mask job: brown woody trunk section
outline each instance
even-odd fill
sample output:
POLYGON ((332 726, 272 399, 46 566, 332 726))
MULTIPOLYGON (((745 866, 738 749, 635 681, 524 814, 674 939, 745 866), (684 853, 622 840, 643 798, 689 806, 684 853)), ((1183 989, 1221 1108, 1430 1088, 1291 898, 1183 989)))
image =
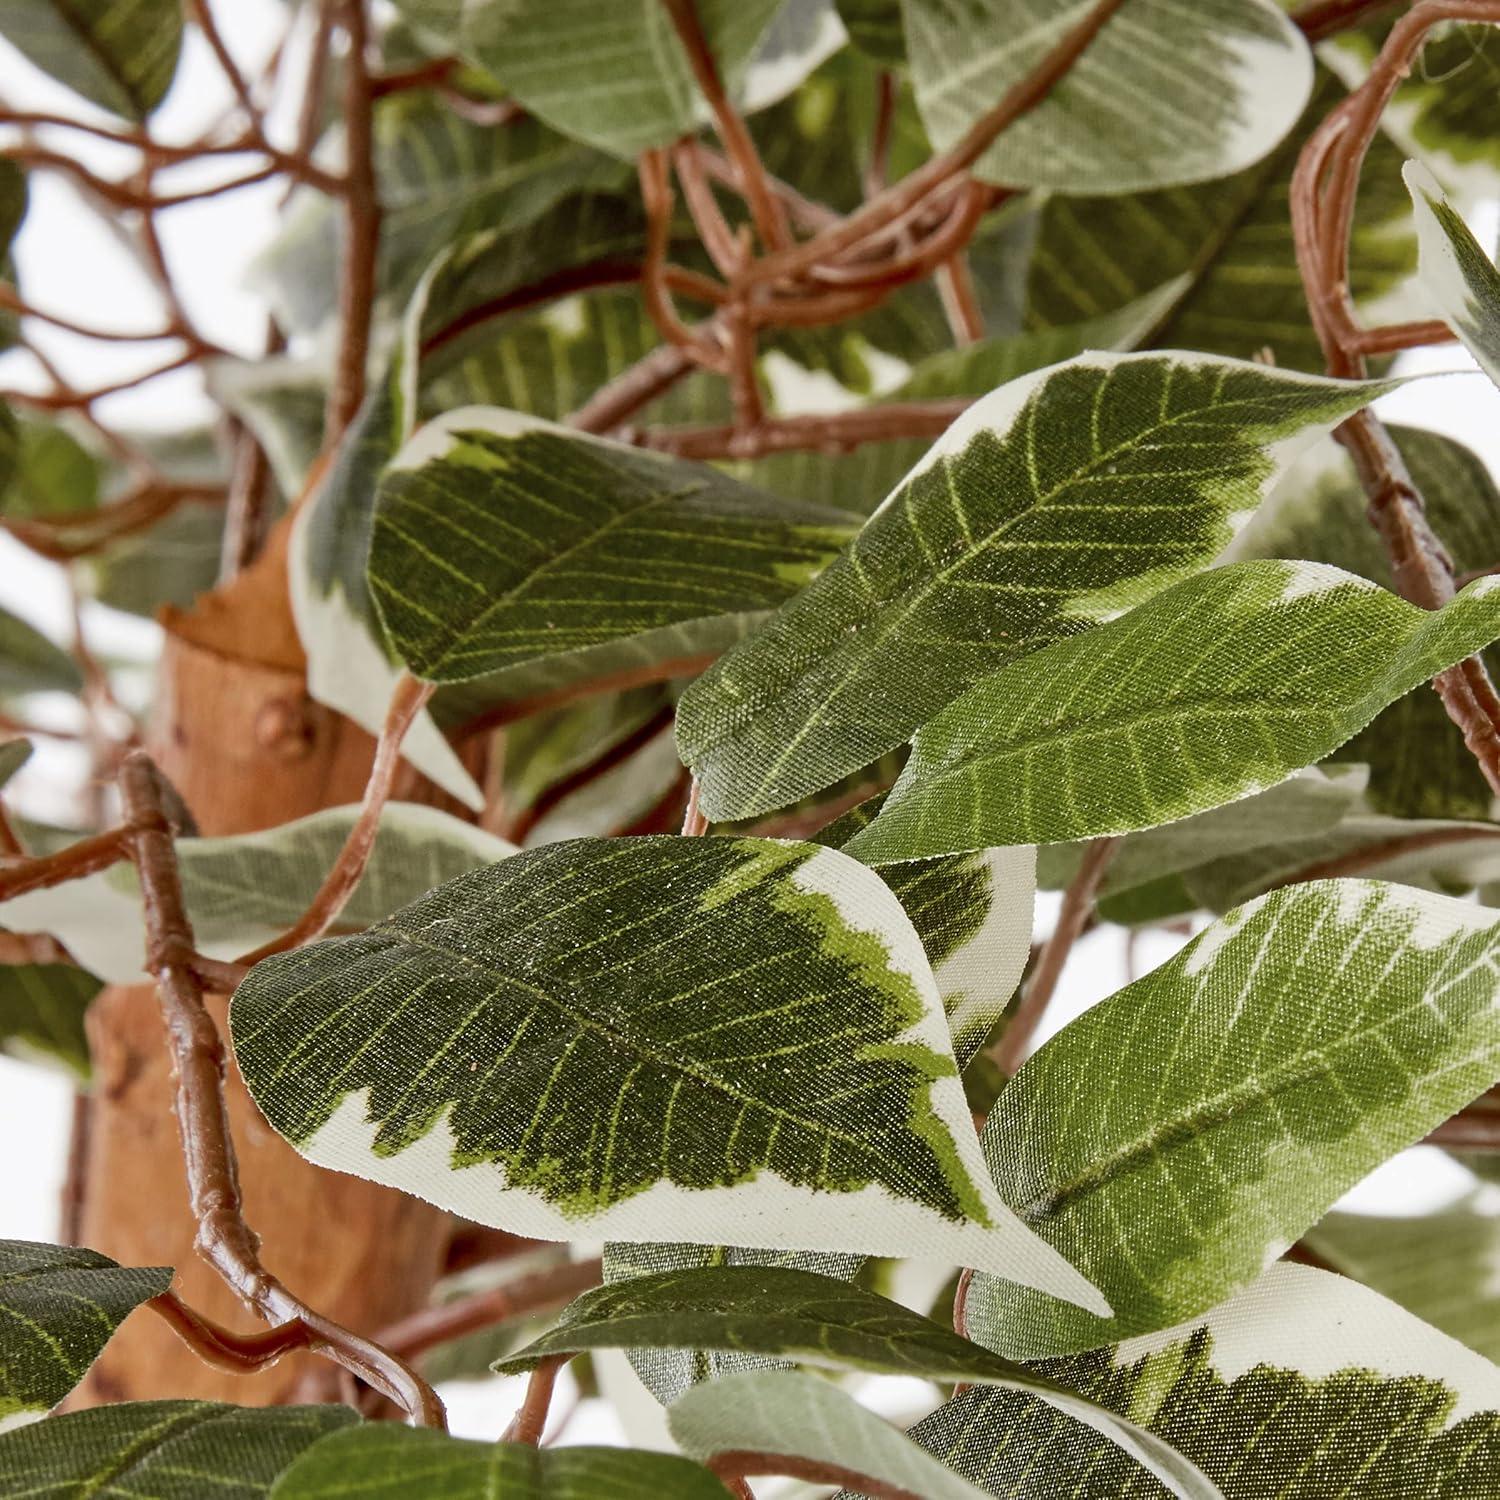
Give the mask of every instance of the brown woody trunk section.
MULTIPOLYGON (((360 797, 374 747, 370 736, 306 696, 302 658, 285 600, 283 536, 259 565, 185 614, 170 614, 148 746, 208 835, 253 831, 360 797)), ((128 1265, 174 1265, 179 1295, 211 1319, 246 1332, 260 1325, 196 1253, 173 1108, 171 1072, 153 988, 137 986, 105 990, 91 1008, 88 1030, 96 1069, 92 1102, 74 1149, 75 1170, 65 1215, 74 1238, 128 1265)), ((231 1064, 227 1093, 250 1225, 262 1236, 265 1265, 312 1306, 360 1332, 371 1333, 426 1304, 453 1226, 448 1216, 414 1198, 305 1163, 263 1120, 231 1064)), ((173 1396, 268 1404, 289 1400, 316 1360, 298 1354, 252 1377, 220 1371, 203 1364, 148 1308, 129 1317, 72 1401, 75 1406, 173 1396)), ((227 1004, 211 1001, 222 1029, 227 1004)))

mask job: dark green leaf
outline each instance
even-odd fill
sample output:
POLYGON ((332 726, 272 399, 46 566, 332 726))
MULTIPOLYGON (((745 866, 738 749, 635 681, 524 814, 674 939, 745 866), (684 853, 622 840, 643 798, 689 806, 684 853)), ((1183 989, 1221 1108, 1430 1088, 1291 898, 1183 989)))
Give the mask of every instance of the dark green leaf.
POLYGON ((81 1077, 87 1077, 91 1066, 83 1021, 85 1012, 103 985, 88 971, 65 964, 17 964, 0 966, 0 1051, 25 1059, 38 1056, 60 1063, 81 1077))

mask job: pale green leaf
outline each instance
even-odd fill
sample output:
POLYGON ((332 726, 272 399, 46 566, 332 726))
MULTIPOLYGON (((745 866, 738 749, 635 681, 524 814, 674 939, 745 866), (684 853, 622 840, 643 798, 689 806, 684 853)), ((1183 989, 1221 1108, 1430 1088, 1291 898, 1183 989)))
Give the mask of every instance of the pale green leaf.
MULTIPOLYGON (((1014 187, 1041 187, 1071 193, 1122 193, 1225 176, 1264 158, 1292 127, 1309 97, 1313 60, 1300 34, 1269 0, 1197 0, 1188 8, 1171 0, 1128 0, 1041 102, 1010 125, 975 165, 980 177, 1014 187)), ((1092 0, 903 0, 907 44, 920 109, 938 149, 954 144, 1013 87, 1029 76, 1095 6, 1092 0)))
MULTIPOLYGON (((828 1467, 828 1478, 866 1476, 927 1500, 983 1500, 989 1493, 935 1459, 907 1435, 828 1382, 797 1372, 761 1372, 737 1375, 694 1390, 675 1402, 668 1413, 669 1430, 686 1453, 705 1459, 727 1451, 789 1456, 828 1467)), ((1168 1492, 1194 1500, 1222 1500, 1220 1491, 1164 1442, 1139 1429, 1133 1431, 1095 1415, 1101 1449, 1133 1452, 1150 1471, 1161 1476, 1168 1492)), ((1011 1494, 1060 1494, 1039 1477, 1035 1488, 1011 1494)), ((1062 1417, 1077 1426, 1085 1426, 1079 1419, 1062 1417)))
POLYGON ((723 1500, 723 1485, 702 1467, 676 1455, 603 1447, 538 1448, 524 1444, 468 1441, 430 1430, 405 1428, 389 1423, 369 1423, 340 1430, 312 1445, 281 1477, 271 1491, 271 1500, 412 1500, 582 1500, 723 1500))
POLYGON ((176 70, 184 32, 182 0, 6 0, 0 15, 0 34, 40 68, 94 104, 130 119, 143 120, 164 96, 176 70))
POLYGON ((19 1500, 79 1500, 96 1496, 110 1500, 255 1500, 267 1498, 278 1475, 308 1446, 331 1431, 359 1420, 349 1407, 330 1405, 254 1409, 210 1402, 177 1400, 121 1403, 52 1417, 0 1435, 0 1491, 19 1500))
POLYGON ((1500 1078, 1500 1015, 1493 1004, 1500 940, 1493 913, 1465 902, 1378 882, 1343 880, 1296 885, 1237 909, 1208 928, 1172 959, 1069 1024, 1026 1063, 998 1099, 985 1129, 986 1152, 1002 1194, 1028 1224, 1098 1281, 1115 1311, 1105 1320, 987 1276, 975 1276, 967 1306, 974 1337, 1015 1357, 1038 1357, 1081 1349, 1190 1318, 1249 1283, 1341 1194, 1387 1157, 1418 1139, 1500 1078))
MULTIPOLYGON (((231 959, 286 930, 303 913, 340 852, 360 810, 355 805, 323 810, 265 831, 229 836, 178 839, 176 849, 187 911, 199 949, 213 958, 231 959)), ((338 922, 341 930, 359 929, 380 920, 439 883, 511 855, 515 847, 437 808, 392 802, 383 811, 371 857, 338 922)), ((124 864, 73 882, 0 902, 0 922, 14 929, 53 932, 82 964, 112 983, 140 983, 144 958, 139 883, 133 865, 124 864)))
POLYGON ((101 981, 85 970, 65 964, 0 964, 0 1051, 24 1060, 38 1060, 59 1064, 81 1078, 86 1078, 91 1067, 83 1016, 102 986, 101 981))
POLYGON ((1403 173, 1413 198, 1420 249, 1422 283, 1437 310, 1494 382, 1500 386, 1500 271, 1447 200, 1432 173, 1418 161, 1408 162, 1403 173))
POLYGON ((747 621, 775 609, 832 557, 853 529, 847 515, 751 489, 709 468, 589 437, 515 412, 466 407, 425 426, 398 456, 381 482, 369 559, 369 580, 392 644, 413 674, 432 682, 463 682, 482 677, 494 703, 535 684, 539 667, 549 688, 630 667, 654 666, 715 652, 745 632, 747 621))
POLYGON ((1160 825, 1258 792, 1329 754, 1400 696, 1500 637, 1500 580, 1478 579, 1439 612, 1425 611, 1355 575, 1317 563, 1258 561, 1227 565, 1183 582, 1093 632, 1057 643, 983 679, 916 733, 911 758, 874 824, 850 842, 849 852, 870 860, 916 858, 986 845, 1088 838, 1160 825))
POLYGON ((32 743, 24 738, 10 738, 0 741, 0 788, 4 787, 28 761, 32 753, 32 743))
POLYGON ((979 1158, 934 979, 908 918, 875 874, 833 850, 769 840, 650 838, 569 841, 528 851, 442 886, 365 933, 263 961, 238 988, 230 1014, 237 1061, 256 1101, 274 1127, 314 1161, 403 1188, 477 1220, 543 1239, 605 1238, 915 1255, 987 1266, 1098 1304, 1085 1283, 999 1208, 979 1158))
POLYGON ((0 1430, 15 1424, 22 1413, 43 1413, 59 1403, 80 1381, 125 1317, 143 1302, 168 1290, 173 1275, 171 1268, 125 1269, 109 1258, 86 1249, 15 1240, 0 1240, 0 1430))
POLYGON ((262 448, 278 486, 285 496, 301 496, 313 464, 321 452, 330 374, 325 361, 299 359, 282 355, 250 360, 222 358, 204 364, 204 380, 214 399, 246 425, 262 448))
POLYGON ((1190 354, 1088 355, 1012 381, 968 409, 884 502, 842 555, 751 638, 730 652, 684 693, 678 719, 679 749, 702 782, 703 806, 711 818, 745 817, 785 805, 859 768, 901 742, 973 683, 1014 657, 1098 623, 1208 563, 1230 541, 1235 523, 1258 504, 1298 447, 1388 388, 1379 383, 1348 384, 1190 354))
POLYGON ((81 691, 83 683, 80 669, 69 655, 24 620, 4 610, 0 610, 0 699, 33 692, 56 691, 75 693, 81 691))
MULTIPOLYGON (((1417 1500, 1485 1500, 1500 1484, 1500 1374, 1492 1364, 1357 1283, 1303 1266, 1280 1263, 1243 1292, 1195 1322, 1040 1367, 1098 1401, 1140 1423, 1202 1469, 1229 1500, 1417 1500)), ((982 1388, 966 1392, 917 1424, 911 1436, 991 1493, 1014 1500, 1164 1500, 1166 1489, 1085 1427, 1026 1394, 982 1388)))

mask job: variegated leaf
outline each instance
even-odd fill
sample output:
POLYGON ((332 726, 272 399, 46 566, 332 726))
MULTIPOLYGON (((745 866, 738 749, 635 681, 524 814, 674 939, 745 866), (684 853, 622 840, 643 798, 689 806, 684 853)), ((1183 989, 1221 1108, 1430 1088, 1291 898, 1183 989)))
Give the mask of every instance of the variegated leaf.
POLYGON ((998 1205, 977 1150, 935 983, 915 932, 896 900, 871 871, 831 849, 769 841, 658 837, 549 844, 445 884, 368 932, 263 961, 238 988, 230 1016, 237 1060, 254 1097, 272 1124, 311 1160, 403 1188, 477 1220, 543 1239, 606 1238, 911 1255, 984 1265, 1100 1306, 1087 1284, 998 1205))
POLYGON ((1248 1284, 1342 1193, 1387 1157, 1418 1139, 1500 1078, 1500 932, 1492 912, 1459 900, 1378 882, 1339 880, 1296 885, 1239 908, 1210 927, 1165 964, 1069 1024, 1027 1062, 1001 1095, 985 1126, 986 1152, 1002 1194, 1023 1219, 1099 1282, 1115 1311, 1107 1320, 987 1276, 975 1276, 968 1300, 968 1328, 977 1339, 1014 1357, 1034 1358, 1080 1350, 1189 1319, 1248 1284))
POLYGON ((986 845, 1088 838, 1161 825, 1263 790, 1334 751, 1391 702, 1500 637, 1500 579, 1477 579, 1440 612, 1422 610, 1360 577, 1316 563, 1259 561, 1228 565, 1183 582, 1093 632, 1048 647, 983 679, 917 732, 911 758, 875 822, 848 844, 849 852, 870 860, 918 858, 986 845))
POLYGON ((1348 384, 1188 353, 1089 355, 1016 379, 969 408, 885 501, 841 556, 751 638, 727 654, 683 695, 678 718, 679 750, 702 781, 703 807, 714 818, 746 817, 785 805, 839 779, 900 743, 970 685, 1012 658, 1098 623, 1209 563, 1301 446, 1389 387, 1378 383, 1348 384))

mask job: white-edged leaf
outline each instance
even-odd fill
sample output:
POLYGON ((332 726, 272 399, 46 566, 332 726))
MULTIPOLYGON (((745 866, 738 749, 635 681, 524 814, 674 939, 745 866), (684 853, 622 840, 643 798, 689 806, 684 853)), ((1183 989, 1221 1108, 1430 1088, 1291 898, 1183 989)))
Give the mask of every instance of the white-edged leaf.
POLYGON ((702 781, 702 807, 713 818, 746 817, 776 809, 822 788, 899 744, 967 687, 1014 657, 1095 625, 1209 563, 1302 446, 1384 391, 1388 384, 1340 382, 1205 356, 1177 353, 1088 354, 1012 381, 978 402, 951 426, 832 564, 753 636, 725 655, 683 694, 677 722, 680 752, 702 781))
POLYGON ((1436 308, 1494 383, 1500 386, 1500 271, 1447 199, 1428 167, 1410 160, 1402 171, 1415 207, 1420 253, 1420 275, 1424 286, 1436 308))
POLYGON ((1399 697, 1500 637, 1500 579, 1476 579, 1441 611, 1426 611, 1362 578, 1325 565, 1279 561, 1237 562, 1184 581, 1097 630, 1050 646, 983 679, 917 732, 911 758, 875 822, 849 842, 849 852, 870 860, 917 858, 994 844, 1073 840, 1158 826, 1263 790, 1331 753, 1399 697))
MULTIPOLYGON (((975 164, 978 175, 1009 186, 1046 188, 1069 193, 1122 193, 1225 176, 1262 159, 1294 125, 1306 102, 1313 78, 1311 53, 1299 33, 1271 0, 1128 0, 1039 104, 1011 124, 975 164)), ((902 0, 907 42, 919 108, 937 149, 949 147, 1036 67, 1094 7, 1094 0, 902 0)))
MULTIPOLYGON (((265 831, 239 835, 177 840, 177 853, 188 914, 199 949, 213 958, 231 959, 285 930, 301 915, 339 853, 360 809, 353 805, 321 811, 265 831)), ((384 809, 371 858, 339 921, 342 929, 359 928, 379 920, 441 882, 513 854, 515 847, 449 814, 419 804, 391 803, 384 809)), ((16 930, 52 932, 88 970, 113 983, 140 983, 144 949, 139 883, 132 865, 125 864, 69 883, 0 902, 0 922, 16 930)))
POLYGON ((26 1414, 41 1415, 61 1401, 78 1383, 123 1320, 135 1307, 169 1289, 173 1273, 171 1268, 124 1268, 109 1258, 86 1249, 15 1240, 0 1240, 0 1430, 17 1424, 26 1414))
POLYGON ((1115 1312, 1106 1320, 987 1276, 975 1276, 968 1302, 969 1330, 979 1341, 1019 1358, 1066 1353, 1181 1322, 1247 1285, 1343 1192, 1394 1152, 1414 1142, 1500 1078, 1500 932, 1494 913, 1463 901, 1379 882, 1337 879, 1293 886, 1241 907, 1210 926, 1172 959, 1069 1024, 1027 1062, 1000 1096, 986 1123, 985 1150, 1003 1196, 1023 1219, 1100 1283, 1115 1312))
POLYGON ((262 962, 237 989, 230 1016, 237 1060, 254 1098, 273 1126, 313 1161, 400 1187, 472 1218, 536 1238, 674 1241, 917 1256, 984 1265, 1100 1306, 1088 1284, 1000 1208, 978 1153, 935 982, 913 927, 893 895, 870 870, 831 849, 768 840, 651 838, 570 841, 527 851, 442 886, 367 932, 262 962))
MULTIPOLYGON (((1375 1293, 1343 1277, 1284 1261, 1207 1315, 1172 1329, 1044 1365, 1048 1373, 1147 1427, 1217 1483, 1227 1500, 1328 1500, 1335 1495, 1354 1500, 1481 1500, 1500 1485, 1500 1369, 1375 1293)), ((1099 1436, 1026 1394, 977 1387, 951 1401, 913 1428, 911 1436, 994 1495, 1025 1500, 1077 1495, 1082 1500, 1164 1500, 1166 1491, 1099 1436)))

